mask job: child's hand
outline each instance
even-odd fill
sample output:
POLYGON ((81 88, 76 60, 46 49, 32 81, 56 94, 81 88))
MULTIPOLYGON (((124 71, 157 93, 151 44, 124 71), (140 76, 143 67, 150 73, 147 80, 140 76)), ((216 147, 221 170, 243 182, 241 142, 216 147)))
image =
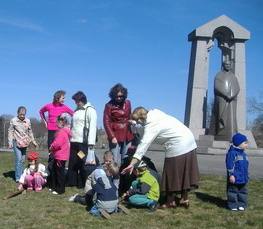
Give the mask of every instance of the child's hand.
POLYGON ((235 183, 235 178, 232 174, 229 178, 229 182, 233 184, 235 183))
POLYGON ((18 187, 16 188, 20 191, 24 189, 23 187, 23 184, 19 183, 18 187))

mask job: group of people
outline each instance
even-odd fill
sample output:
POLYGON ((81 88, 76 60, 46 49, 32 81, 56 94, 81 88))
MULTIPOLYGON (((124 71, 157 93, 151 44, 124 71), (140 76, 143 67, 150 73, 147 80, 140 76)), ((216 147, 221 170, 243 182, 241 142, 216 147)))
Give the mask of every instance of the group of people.
MULTIPOLYGON (((30 120, 26 118, 26 107, 18 107, 17 116, 10 121, 9 134, 9 147, 14 149, 15 155, 15 179, 20 189, 26 188, 30 190, 40 191, 43 185, 47 184, 52 194, 61 194, 65 192, 65 186, 75 186, 79 188, 85 188, 85 196, 74 195, 71 200, 88 204, 93 203, 90 213, 97 215, 111 213, 119 210, 118 197, 121 197, 133 205, 147 207, 152 210, 156 208, 158 201, 161 200, 160 208, 174 208, 178 206, 189 207, 189 200, 188 195, 189 191, 198 187, 199 173, 196 152, 197 146, 192 132, 185 125, 175 118, 157 109, 148 110, 143 107, 137 107, 132 112, 131 103, 127 98, 129 92, 122 84, 118 83, 111 88, 109 94, 110 100, 105 106, 103 118, 103 123, 108 139, 109 151, 105 152, 102 165, 95 154, 97 123, 97 114, 95 108, 87 99, 86 95, 80 91, 74 94, 72 98, 76 105, 75 111, 64 105, 65 91, 57 91, 54 95, 53 102, 42 107, 39 112, 48 130, 48 141, 49 157, 47 169, 43 164, 38 163, 39 154, 35 152, 30 152, 27 157, 29 162, 28 167, 23 171, 23 167, 26 154, 26 150, 30 143, 37 145, 33 135, 30 120), (165 149, 165 157, 162 178, 160 182, 157 174, 151 167, 152 161, 144 156, 153 141, 163 145, 165 149), (123 186, 123 180, 127 181, 126 176, 133 177, 127 184, 123 186), (67 173, 65 169, 67 160, 68 164, 67 173)), ((239 145, 234 143, 230 150, 238 153, 227 156, 228 182, 228 192, 229 208, 234 209, 246 208, 245 198, 242 198, 242 204, 238 205, 240 192, 245 193, 245 186, 236 188, 235 184, 246 184, 248 180, 241 180, 236 178, 236 163, 240 162, 242 153, 247 145, 241 145, 248 140, 241 137, 244 141, 238 140, 239 145)), ((242 158, 245 162, 246 155, 242 158)), ((248 167, 247 163, 242 163, 248 167)))

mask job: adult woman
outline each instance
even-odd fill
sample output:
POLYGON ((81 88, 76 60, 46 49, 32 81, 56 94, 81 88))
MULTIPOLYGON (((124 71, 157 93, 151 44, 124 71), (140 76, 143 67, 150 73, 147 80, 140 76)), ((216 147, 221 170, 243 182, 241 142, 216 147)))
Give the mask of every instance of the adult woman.
POLYGON ((65 91, 61 90, 54 92, 53 98, 53 102, 45 105, 39 110, 39 113, 41 118, 44 122, 48 130, 48 148, 49 150, 50 146, 54 139, 56 130, 58 130, 57 122, 57 118, 60 114, 64 113, 68 113, 72 116, 74 112, 68 106, 64 105, 65 95, 65 91), (46 111, 48 114, 48 120, 45 115, 46 111))
POLYGON ((162 205, 164 208, 169 207, 176 207, 176 198, 175 194, 181 194, 180 204, 189 207, 188 193, 192 188, 196 188, 199 180, 199 174, 197 160, 195 150, 197 146, 193 135, 190 130, 174 117, 170 116, 159 110, 155 109, 149 111, 142 107, 137 107, 132 114, 132 118, 137 124, 142 125, 144 132, 131 162, 123 171, 123 173, 131 172, 134 166, 142 157, 146 152, 152 142, 154 141, 165 146, 165 158, 161 186, 161 190, 166 199, 166 203, 162 205))
POLYGON ((126 88, 122 84, 118 83, 112 87, 109 93, 110 101, 105 105, 103 121, 105 130, 108 137, 109 145, 110 150, 113 152, 114 157, 114 161, 120 165, 125 157, 130 143, 133 138, 133 136, 129 129, 129 125, 128 120, 130 119, 131 109, 131 104, 127 97, 128 92, 126 88))
POLYGON ((29 119, 25 117, 26 115, 26 108, 23 106, 19 106, 17 112, 17 117, 15 117, 11 119, 9 128, 8 133, 9 148, 13 148, 15 155, 15 178, 16 182, 19 182, 19 180, 23 172, 24 168, 24 164, 26 152, 27 148, 31 142, 32 142, 34 146, 38 146, 34 138, 31 126, 31 123, 29 119))
POLYGON ((76 186, 79 188, 83 188, 85 184, 86 178, 86 172, 84 168, 84 164, 92 164, 97 162, 91 161, 88 160, 92 158, 95 159, 92 155, 94 155, 94 147, 96 142, 97 120, 97 114, 95 108, 87 100, 86 95, 81 91, 79 91, 73 95, 72 98, 77 106, 77 107, 73 115, 72 124, 72 133, 70 151, 70 155, 68 168, 67 179, 67 186, 76 186), (87 136, 83 136, 85 135, 84 126, 88 131, 87 136))

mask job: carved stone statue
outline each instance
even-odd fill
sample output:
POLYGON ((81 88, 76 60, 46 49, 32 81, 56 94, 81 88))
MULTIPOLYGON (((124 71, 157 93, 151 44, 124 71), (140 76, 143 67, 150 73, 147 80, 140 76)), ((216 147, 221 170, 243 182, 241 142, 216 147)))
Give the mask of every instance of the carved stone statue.
POLYGON ((240 89, 237 77, 233 73, 230 69, 231 69, 231 62, 227 60, 222 63, 222 70, 216 75, 214 83, 214 87, 215 101, 214 105, 215 119, 215 140, 221 140, 230 141, 232 136, 237 130, 237 120, 236 116, 237 104, 237 97, 240 89))

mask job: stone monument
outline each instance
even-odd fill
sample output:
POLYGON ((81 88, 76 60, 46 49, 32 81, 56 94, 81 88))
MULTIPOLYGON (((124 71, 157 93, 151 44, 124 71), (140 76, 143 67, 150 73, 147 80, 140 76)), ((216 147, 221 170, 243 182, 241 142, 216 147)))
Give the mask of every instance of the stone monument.
MULTIPOLYGON (((195 30, 188 35, 188 41, 192 42, 188 81, 187 96, 185 114, 185 123, 192 131, 197 141, 201 141, 208 142, 207 145, 229 145, 229 137, 232 133, 237 131, 247 135, 251 148, 258 148, 252 134, 246 127, 246 69, 245 46, 245 42, 250 39, 250 32, 227 16, 223 15, 195 29, 195 30), (227 75, 231 75, 232 81, 236 83, 235 88, 229 91, 235 94, 230 103, 224 105, 231 105, 224 115, 226 129, 220 122, 220 115, 215 117, 215 132, 210 134, 206 123, 208 86, 209 52, 213 47, 215 38, 217 40, 218 46, 221 52, 221 64, 226 63, 230 63, 230 68, 227 75), (220 128, 227 132, 222 133, 220 128), (230 114, 232 117, 228 118, 230 114), (231 127, 230 131, 227 129, 231 127), (223 142, 218 140, 224 140, 223 142)), ((215 88, 215 104, 220 100, 218 88, 215 88)), ((223 110, 223 101, 221 101, 221 108, 216 108, 223 110)), ((227 69, 222 69, 221 73, 227 69)), ((217 80, 215 78, 215 85, 217 80)))

